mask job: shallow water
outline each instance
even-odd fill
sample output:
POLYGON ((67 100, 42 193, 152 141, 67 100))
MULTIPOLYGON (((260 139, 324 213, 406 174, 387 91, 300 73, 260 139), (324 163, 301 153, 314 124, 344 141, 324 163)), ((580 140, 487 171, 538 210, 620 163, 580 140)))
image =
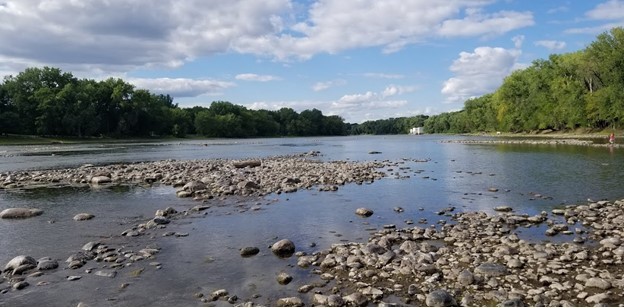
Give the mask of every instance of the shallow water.
MULTIPOLYGON (((0 306, 72 306, 82 302, 89 305, 110 306, 193 306, 203 304, 193 295, 198 292, 206 294, 223 287, 240 298, 239 303, 257 294, 262 294, 254 303, 272 305, 280 296, 295 296, 297 287, 319 279, 296 266, 296 258, 278 259, 266 248, 280 238, 292 239, 300 251, 313 252, 343 241, 365 241, 371 231, 393 223, 399 228, 407 227, 406 220, 428 219, 425 227, 445 218, 435 213, 442 208, 453 206, 459 211, 492 211, 495 206, 509 205, 519 213, 534 214, 564 204, 584 203, 588 198, 596 200, 622 198, 624 190, 624 154, 618 149, 541 145, 467 145, 439 142, 443 139, 462 137, 416 136, 357 137, 230 140, 101 145, 66 145, 15 147, 0 147, 0 171, 68 167, 89 163, 96 164, 167 159, 240 158, 320 151, 324 160, 387 160, 405 162, 387 173, 388 177, 370 184, 341 186, 337 192, 302 191, 247 200, 232 199, 209 201, 212 206, 205 215, 195 214, 175 220, 163 230, 154 230, 149 236, 127 239, 118 236, 123 230, 151 218, 156 210, 171 206, 182 212, 198 203, 191 200, 175 198, 174 188, 162 186, 149 188, 127 187, 93 190, 86 188, 45 189, 23 192, 0 191, 0 209, 19 206, 36 207, 45 210, 42 216, 24 220, 0 220, 0 265, 17 255, 26 254, 37 258, 49 256, 62 262, 86 242, 98 239, 136 250, 155 243, 163 250, 155 259, 164 266, 159 270, 145 264, 126 267, 113 279, 86 274, 83 270, 58 270, 36 279, 50 281, 48 286, 32 285, 24 290, 0 294, 0 306), (239 257, 239 248, 257 245, 261 250, 259 255, 249 258, 239 257), (280 271, 286 271, 296 278, 286 287, 276 283, 275 278, 280 271), (368 207, 376 212, 371 218, 361 218, 353 214, 357 207, 368 207), (74 222, 72 217, 81 211, 96 215, 92 221, 74 222), (188 237, 161 237, 165 231, 188 232, 188 237), (65 276, 77 274, 84 276, 80 281, 66 282, 65 276), (138 277, 131 275, 137 266, 146 270, 138 277), (404 207, 404 213, 394 212, 393 207, 404 207), (488 192, 489 187, 499 188, 498 192, 488 192), (260 206, 260 211, 250 210, 250 206, 260 206), (120 289, 121 283, 129 283, 128 287, 120 289), (368 151, 381 151, 377 156, 368 151)), ((544 233, 542 229, 520 229, 522 237, 532 238, 544 233)))

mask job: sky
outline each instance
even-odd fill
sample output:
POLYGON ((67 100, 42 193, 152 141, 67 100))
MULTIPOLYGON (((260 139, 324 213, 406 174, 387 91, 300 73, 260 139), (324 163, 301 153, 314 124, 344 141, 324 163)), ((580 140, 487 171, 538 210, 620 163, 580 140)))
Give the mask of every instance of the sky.
POLYGON ((624 0, 591 1, 586 0, 224 0, 0 0, 0 76, 15 75, 29 67, 57 67, 78 77, 100 80, 115 76, 154 93, 171 94, 179 107, 208 106, 214 101, 227 101, 253 109, 277 109, 288 106, 298 112, 316 107, 326 115, 339 115, 350 123, 423 114, 430 115, 462 109, 465 100, 494 91, 512 71, 526 67, 538 59, 547 59, 550 54, 574 52, 585 48, 601 33, 618 26, 624 26, 624 0))

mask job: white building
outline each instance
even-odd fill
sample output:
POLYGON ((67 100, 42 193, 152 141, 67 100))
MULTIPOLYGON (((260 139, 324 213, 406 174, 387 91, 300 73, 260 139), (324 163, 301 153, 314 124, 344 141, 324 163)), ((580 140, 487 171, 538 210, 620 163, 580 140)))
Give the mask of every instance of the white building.
POLYGON ((414 127, 410 129, 409 132, 410 135, 420 135, 424 133, 423 127, 414 127))

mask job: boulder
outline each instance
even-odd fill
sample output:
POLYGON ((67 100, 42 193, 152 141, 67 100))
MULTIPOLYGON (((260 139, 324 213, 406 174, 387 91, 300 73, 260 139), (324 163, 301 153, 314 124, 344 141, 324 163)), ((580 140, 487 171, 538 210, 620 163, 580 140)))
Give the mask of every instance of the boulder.
POLYGON ((37 262, 33 257, 21 255, 15 257, 9 261, 6 265, 4 269, 4 271, 11 271, 21 266, 25 265, 29 265, 33 267, 33 268, 37 266, 37 262))
POLYGON ((361 216, 366 217, 372 216, 374 212, 372 210, 365 208, 357 208, 355 212, 356 214, 361 216))
POLYGON ((44 270, 50 270, 58 268, 59 265, 57 261, 52 259, 48 257, 46 257, 39 259, 37 262, 37 269, 41 271, 44 270))
POLYGON ((280 257, 289 257, 293 255, 295 251, 295 246, 293 242, 287 239, 283 239, 271 245, 271 249, 274 254, 280 257))
POLYGON ((365 306, 368 302, 368 298, 361 293, 359 292, 355 292, 351 294, 344 297, 343 298, 344 302, 351 305, 352 306, 360 307, 365 306))
POLYGON ((43 212, 42 210, 33 208, 9 208, 0 212, 0 218, 7 219, 13 219, 28 218, 41 215, 43 212))
POLYGON ((78 214, 77 214, 72 218, 76 221, 80 221, 89 220, 95 217, 93 214, 87 213, 80 213, 78 214))
POLYGON ((443 307, 458 306, 453 296, 445 290, 439 289, 433 291, 426 296, 425 302, 427 306, 432 307, 443 307))
POLYGON ((495 211, 502 212, 511 212, 513 209, 511 207, 507 206, 498 206, 494 208, 495 211))

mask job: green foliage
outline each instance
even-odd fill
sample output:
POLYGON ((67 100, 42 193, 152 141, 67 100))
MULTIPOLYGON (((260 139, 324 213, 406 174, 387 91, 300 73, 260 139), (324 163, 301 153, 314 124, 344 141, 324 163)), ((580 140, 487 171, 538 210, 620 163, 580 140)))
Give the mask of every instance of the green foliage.
POLYGON ((174 104, 171 95, 157 95, 143 89, 137 89, 132 85, 120 79, 110 78, 100 82, 84 79, 80 80, 55 68, 29 68, 15 76, 7 76, 0 85, 0 135, 5 133, 50 136, 76 136, 80 137, 99 136, 123 137, 130 136, 158 136, 171 135, 184 138, 187 134, 199 134, 210 137, 229 138, 284 136, 305 136, 342 135, 346 133, 344 120, 337 116, 324 116, 320 110, 315 109, 302 111, 300 115, 290 108, 284 108, 278 111, 252 110, 224 101, 213 102, 209 108, 199 106, 183 109, 174 104))
POLYGON ((610 31, 599 35, 595 41, 582 51, 559 55, 551 55, 548 60, 538 60, 533 62, 531 66, 514 72, 506 78, 501 86, 493 93, 466 101, 463 111, 440 114, 429 118, 425 124, 426 132, 433 133, 489 132, 495 131, 528 132, 549 129, 553 130, 572 129, 583 127, 603 129, 610 127, 621 127, 624 120, 624 28, 615 28, 610 31))

